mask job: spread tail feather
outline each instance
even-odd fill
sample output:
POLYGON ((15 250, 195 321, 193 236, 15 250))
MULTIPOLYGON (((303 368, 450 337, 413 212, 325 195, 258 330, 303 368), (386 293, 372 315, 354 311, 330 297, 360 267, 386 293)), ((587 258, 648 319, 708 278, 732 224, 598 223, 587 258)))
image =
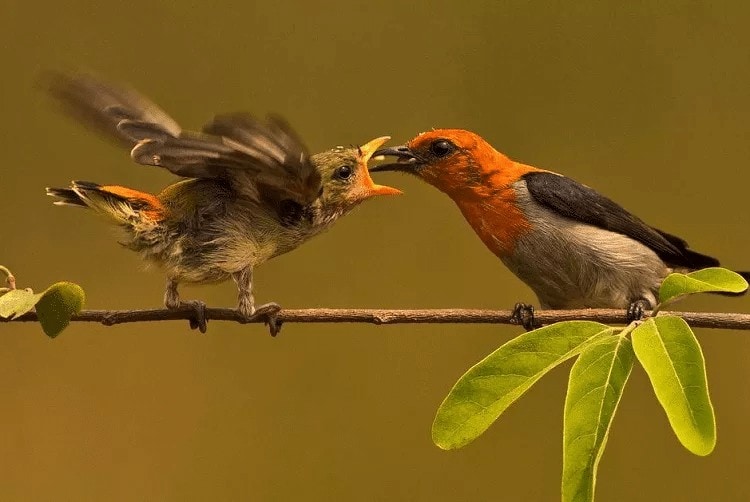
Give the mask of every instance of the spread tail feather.
POLYGON ((47 194, 60 199, 53 203, 59 205, 68 205, 91 208, 98 213, 102 214, 120 224, 130 226, 139 226, 143 224, 153 225, 163 217, 164 208, 160 201, 153 195, 124 187, 113 185, 100 185, 95 183, 82 181, 73 181, 70 188, 46 188, 47 194))
POLYGON ((87 207, 85 203, 73 189, 69 188, 57 188, 47 187, 46 190, 47 195, 58 198, 53 204, 56 205, 67 205, 81 207, 87 207))

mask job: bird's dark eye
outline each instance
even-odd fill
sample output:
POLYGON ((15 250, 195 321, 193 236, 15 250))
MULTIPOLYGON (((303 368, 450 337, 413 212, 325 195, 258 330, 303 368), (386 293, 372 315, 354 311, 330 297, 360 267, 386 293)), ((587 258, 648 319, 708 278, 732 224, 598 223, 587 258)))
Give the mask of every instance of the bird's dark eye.
POLYGON ((345 165, 337 168, 334 173, 335 177, 342 180, 345 180, 350 178, 353 172, 351 167, 347 165, 345 165))
POLYGON ((437 157, 444 157, 455 151, 456 148, 454 144, 447 140, 442 139, 434 142, 430 145, 430 152, 437 157))

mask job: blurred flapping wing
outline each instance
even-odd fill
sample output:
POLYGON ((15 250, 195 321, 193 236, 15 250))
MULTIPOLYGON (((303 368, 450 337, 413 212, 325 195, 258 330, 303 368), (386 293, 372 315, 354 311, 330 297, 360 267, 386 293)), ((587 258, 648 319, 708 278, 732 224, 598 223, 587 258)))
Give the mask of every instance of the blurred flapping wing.
POLYGON ((215 116, 213 121, 204 127, 203 132, 214 136, 221 137, 225 145, 230 146, 237 152, 244 156, 244 160, 255 170, 255 182, 262 193, 274 193, 279 200, 290 199, 301 205, 307 205, 319 196, 322 181, 319 172, 312 163, 308 152, 301 140, 285 120, 278 116, 272 115, 263 122, 248 114, 240 112, 215 116))
POLYGON ((58 100, 65 111, 87 125, 131 148, 131 157, 139 164, 163 167, 180 176, 192 178, 224 179, 242 192, 256 194, 272 204, 279 204, 289 200, 304 206, 315 200, 321 189, 321 179, 300 139, 283 119, 273 115, 263 122, 246 113, 235 113, 216 116, 201 132, 184 131, 168 114, 132 88, 107 82, 89 74, 50 73, 47 80, 50 94, 58 100))

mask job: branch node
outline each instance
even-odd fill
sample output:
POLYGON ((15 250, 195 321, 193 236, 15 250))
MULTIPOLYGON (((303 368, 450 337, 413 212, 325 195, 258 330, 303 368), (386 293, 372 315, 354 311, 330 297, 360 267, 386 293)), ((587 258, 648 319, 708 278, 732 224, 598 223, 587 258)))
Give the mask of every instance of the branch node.
POLYGON ((110 315, 106 315, 101 318, 101 324, 107 326, 111 326, 115 324, 116 324, 116 317, 115 313, 110 315))

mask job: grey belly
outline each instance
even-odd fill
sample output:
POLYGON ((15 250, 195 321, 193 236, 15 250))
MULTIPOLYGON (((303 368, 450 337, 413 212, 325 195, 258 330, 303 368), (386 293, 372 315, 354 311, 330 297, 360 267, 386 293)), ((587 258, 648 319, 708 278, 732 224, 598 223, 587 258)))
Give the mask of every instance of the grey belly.
POLYGON ((561 217, 521 194, 522 208, 533 225, 533 230, 519 238, 513 254, 502 259, 507 267, 534 291, 543 307, 556 309, 569 308, 626 308, 633 301, 643 299, 655 306, 659 286, 664 277, 671 271, 651 249, 639 242, 623 235, 561 217))

